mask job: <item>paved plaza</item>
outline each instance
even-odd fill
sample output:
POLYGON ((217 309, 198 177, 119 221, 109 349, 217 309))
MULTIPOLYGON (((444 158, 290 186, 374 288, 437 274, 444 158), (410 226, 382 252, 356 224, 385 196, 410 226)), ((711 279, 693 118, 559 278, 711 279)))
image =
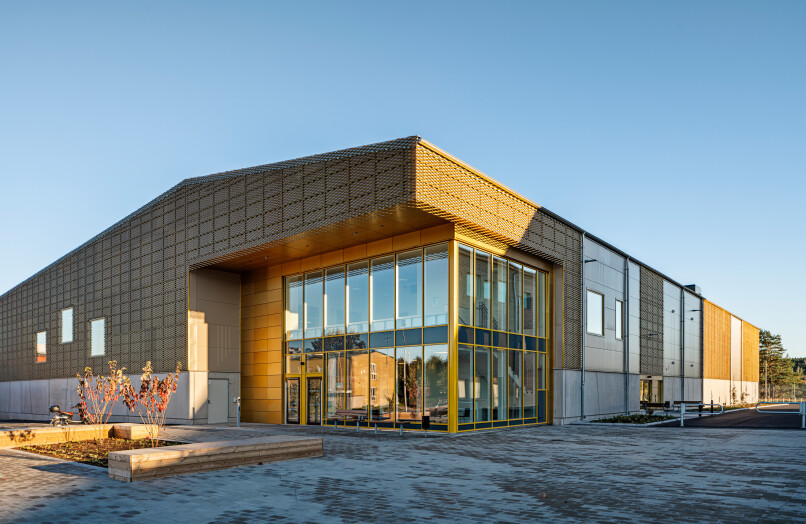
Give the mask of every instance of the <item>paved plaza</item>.
POLYGON ((184 522, 382 522, 409 521, 520 522, 537 520, 551 522, 591 521, 728 522, 763 521, 806 522, 806 431, 795 430, 554 426, 489 431, 451 436, 361 432, 323 428, 251 425, 241 428, 172 427, 167 437, 192 442, 282 434, 324 436, 325 457, 245 467, 128 484, 108 479, 107 470, 10 450, 0 450, 0 519, 4 522, 138 522, 149 520, 184 522))

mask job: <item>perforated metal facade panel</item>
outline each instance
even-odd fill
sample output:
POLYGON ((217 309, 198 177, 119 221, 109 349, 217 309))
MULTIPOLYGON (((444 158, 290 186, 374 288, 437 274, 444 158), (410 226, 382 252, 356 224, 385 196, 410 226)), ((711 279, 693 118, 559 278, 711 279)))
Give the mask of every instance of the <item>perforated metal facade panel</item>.
POLYGON ((100 371, 111 358, 135 373, 149 359, 157 371, 172 371, 178 360, 187 366, 187 331, 188 269, 199 267, 262 247, 283 242, 305 232, 409 201, 414 187, 414 146, 418 137, 408 138, 300 159, 186 180, 0 297, 0 380, 27 380, 73 376, 89 365, 100 371), (107 318, 106 356, 90 358, 88 321, 101 317, 107 318), (58 344, 59 310, 74 307, 75 338, 73 343, 58 344), (35 332, 48 331, 47 361, 35 363, 35 332))
POLYGON ((641 331, 640 354, 640 374, 661 375, 663 371, 663 335, 664 331, 663 312, 663 279, 655 273, 642 266, 640 270, 640 325, 641 331))

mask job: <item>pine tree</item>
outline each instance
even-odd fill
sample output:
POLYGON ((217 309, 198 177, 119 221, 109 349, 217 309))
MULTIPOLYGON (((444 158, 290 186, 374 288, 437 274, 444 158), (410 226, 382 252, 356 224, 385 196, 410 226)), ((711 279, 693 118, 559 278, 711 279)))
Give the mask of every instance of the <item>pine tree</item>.
MULTIPOLYGON (((779 334, 774 335, 766 330, 761 330, 759 334, 759 382, 762 389, 766 383, 770 389, 765 396, 772 396, 773 392, 782 388, 789 388, 798 381, 794 371, 792 362, 787 356, 779 334)), ((784 389, 785 393, 789 389, 784 389)))

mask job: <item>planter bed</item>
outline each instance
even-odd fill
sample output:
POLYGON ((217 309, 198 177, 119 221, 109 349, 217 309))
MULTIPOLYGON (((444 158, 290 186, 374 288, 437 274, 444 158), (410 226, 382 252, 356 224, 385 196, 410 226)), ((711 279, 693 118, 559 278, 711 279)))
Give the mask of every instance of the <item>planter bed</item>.
MULTIPOLYGON (((61 459, 101 467, 108 468, 108 453, 146 448, 151 448, 151 441, 147 439, 130 440, 122 438, 104 438, 96 440, 88 440, 65 442, 50 444, 17 447, 17 449, 28 452, 55 457, 61 459)), ((160 440, 159 447, 177 445, 181 443, 160 440)))

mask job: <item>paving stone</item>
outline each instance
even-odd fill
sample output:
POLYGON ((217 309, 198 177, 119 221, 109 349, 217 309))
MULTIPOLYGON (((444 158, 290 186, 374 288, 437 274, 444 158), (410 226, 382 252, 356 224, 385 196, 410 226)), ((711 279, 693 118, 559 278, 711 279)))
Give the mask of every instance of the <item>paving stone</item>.
POLYGON ((171 426, 162 437, 187 442, 204 442, 281 435, 323 436, 326 456, 125 484, 108 478, 106 470, 7 449, 0 453, 0 522, 107 522, 111 519, 135 522, 153 518, 200 522, 382 522, 397 521, 470 522, 577 521, 618 522, 644 520, 678 522, 729 521, 806 521, 806 432, 792 430, 705 429, 556 426, 509 429, 456 435, 380 432, 308 427, 247 425, 242 428, 171 426))

